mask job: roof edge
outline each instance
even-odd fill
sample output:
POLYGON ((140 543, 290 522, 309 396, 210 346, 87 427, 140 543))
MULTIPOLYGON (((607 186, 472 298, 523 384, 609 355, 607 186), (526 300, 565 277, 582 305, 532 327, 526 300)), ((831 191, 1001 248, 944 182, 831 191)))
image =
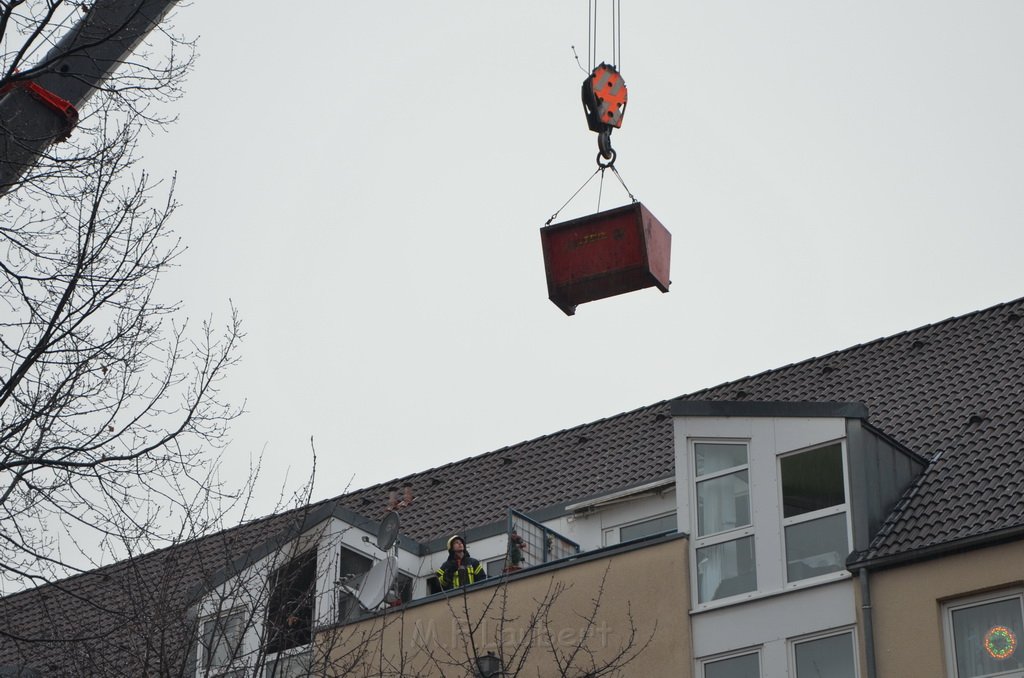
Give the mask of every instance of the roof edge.
POLYGON ((873 570, 880 570, 938 558, 959 552, 968 551, 1001 544, 1019 539, 1024 538, 1024 524, 978 535, 974 535, 953 541, 945 542, 886 556, 862 559, 854 552, 847 561, 847 570, 854 574, 862 569, 873 570))
POLYGON ((746 401, 724 400, 688 400, 678 399, 670 402, 671 414, 675 416, 730 417, 821 417, 850 418, 867 420, 869 412, 866 406, 858 402, 790 401, 746 401))

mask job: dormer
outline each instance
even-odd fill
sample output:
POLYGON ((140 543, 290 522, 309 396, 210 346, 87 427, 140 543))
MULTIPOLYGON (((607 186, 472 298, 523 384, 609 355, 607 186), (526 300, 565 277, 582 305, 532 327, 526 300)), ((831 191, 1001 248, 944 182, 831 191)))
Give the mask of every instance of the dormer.
POLYGON ((901 494, 925 466, 926 461, 868 423, 868 409, 858 403, 679 401, 673 403, 679 529, 691 532, 691 573, 694 610, 699 611, 850 578, 845 562, 852 551, 866 548, 901 494))

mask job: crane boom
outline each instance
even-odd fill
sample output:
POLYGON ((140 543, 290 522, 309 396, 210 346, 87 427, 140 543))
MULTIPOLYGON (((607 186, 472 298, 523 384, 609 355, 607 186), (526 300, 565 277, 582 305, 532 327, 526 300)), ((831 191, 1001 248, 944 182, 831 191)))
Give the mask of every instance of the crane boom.
POLYGON ((0 94, 0 196, 12 190, 20 178, 54 142, 66 138, 77 119, 77 111, 163 18, 178 0, 96 0, 81 19, 47 54, 39 64, 13 76, 0 94))

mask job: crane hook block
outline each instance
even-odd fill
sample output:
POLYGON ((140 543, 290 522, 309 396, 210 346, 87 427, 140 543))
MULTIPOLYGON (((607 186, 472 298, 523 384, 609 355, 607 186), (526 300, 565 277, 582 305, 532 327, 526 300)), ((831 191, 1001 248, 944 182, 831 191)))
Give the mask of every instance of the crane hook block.
POLYGON ((627 88, 623 78, 613 65, 600 63, 585 80, 582 87, 582 99, 589 129, 597 133, 610 132, 612 128, 620 128, 627 102, 627 88))

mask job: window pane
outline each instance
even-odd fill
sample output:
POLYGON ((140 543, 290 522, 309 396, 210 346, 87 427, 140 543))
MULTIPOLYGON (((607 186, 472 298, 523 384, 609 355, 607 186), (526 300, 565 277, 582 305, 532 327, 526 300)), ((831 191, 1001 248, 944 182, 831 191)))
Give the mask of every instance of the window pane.
POLYGON ((704 667, 704 678, 760 678, 759 663, 759 655, 755 653, 707 663, 704 667))
POLYGON ((841 444, 836 444, 781 458, 781 468, 784 510, 784 517, 789 517, 845 503, 844 477, 841 444))
POLYGON ((744 470, 697 483, 698 536, 704 536, 750 525, 750 516, 748 470, 744 470))
POLYGON ((847 633, 799 643, 795 645, 795 653, 797 678, 855 678, 854 651, 852 634, 847 633))
POLYGON ((289 655, 272 659, 268 661, 265 669, 265 674, 266 678, 304 678, 311 675, 312 661, 311 652, 306 651, 299 654, 289 655))
POLYGON ((701 603, 753 591, 757 588, 755 567, 754 540, 752 536, 697 549, 696 554, 698 577, 698 599, 701 603))
POLYGON ((1024 656, 1019 647, 1023 624, 1020 598, 1005 600, 954 610, 952 616, 957 672, 957 678, 973 678, 995 675, 1024 668, 1024 656))
POLYGON ((677 521, 675 513, 670 515, 656 518, 620 528, 620 542, 623 542, 655 534, 666 532, 677 529, 677 521))
POLYGON ((699 443, 695 443, 695 459, 696 475, 701 476, 725 469, 747 464, 747 449, 745 444, 699 443))
POLYGON ((237 657, 244 624, 244 613, 236 612, 229 615, 219 617, 205 621, 203 625, 203 644, 207 653, 204 662, 208 668, 219 668, 227 666, 231 661, 237 657))
POLYGON ((785 535, 787 566, 787 581, 792 582, 837 571, 844 569, 849 552, 846 524, 846 514, 842 513, 785 527, 785 535))

